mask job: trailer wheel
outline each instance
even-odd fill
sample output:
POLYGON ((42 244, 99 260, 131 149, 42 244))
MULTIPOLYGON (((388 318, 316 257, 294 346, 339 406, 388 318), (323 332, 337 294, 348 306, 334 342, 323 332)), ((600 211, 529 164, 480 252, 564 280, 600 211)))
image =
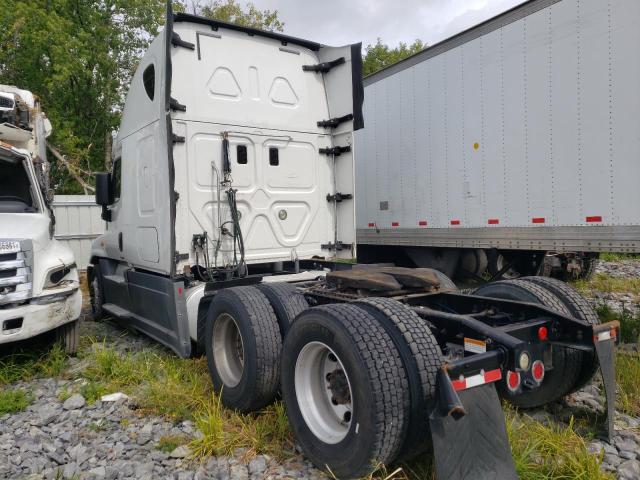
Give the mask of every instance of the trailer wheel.
POLYGON ((408 382, 400 356, 391 339, 376 319, 365 310, 351 304, 334 304, 311 308, 301 313, 289 330, 284 342, 282 361, 282 393, 290 425, 305 455, 320 469, 328 469, 338 478, 367 476, 375 467, 377 462, 390 463, 396 458, 405 438, 409 419, 409 401, 408 382))
POLYGON ((103 305, 104 301, 101 271, 99 265, 97 264, 91 269, 91 273, 87 276, 92 314, 93 321, 98 321, 104 318, 104 314, 103 305))
POLYGON ((405 305, 395 300, 386 298, 368 298, 353 303, 370 313, 383 327, 394 343, 399 353, 405 367, 408 379, 411 404, 409 415, 409 426, 406 439, 399 456, 402 460, 408 460, 431 448, 431 440, 428 408, 435 393, 437 372, 443 361, 442 353, 437 341, 429 328, 420 317, 405 305))
POLYGON ((256 286, 267 298, 272 306, 278 321, 281 335, 283 339, 293 321, 302 311, 306 310, 309 306, 303 295, 292 285, 288 283, 280 282, 282 283, 262 283, 256 286))
POLYGON ((212 300, 208 313, 205 334, 205 347, 208 367, 215 391, 219 393, 224 406, 243 412, 255 411, 267 405, 273 400, 278 389, 279 381, 280 357, 282 345, 277 319, 272 308, 264 294, 254 287, 244 286, 220 290, 212 300))
POLYGON ((75 320, 61 326, 56 329, 56 341, 62 345, 68 355, 75 356, 78 350, 79 342, 79 320, 75 320))
MULTIPOLYGON (((555 295, 565 306, 569 311, 571 316, 587 322, 592 325, 596 325, 600 323, 600 319, 595 311, 588 302, 574 289, 566 283, 558 279, 545 277, 534 276, 532 277, 523 277, 521 280, 534 283, 546 289, 555 295)), ((599 366, 596 353, 579 352, 582 358, 580 371, 576 383, 571 390, 571 392, 578 390, 591 381, 599 366)))
MULTIPOLYGON (((581 366, 582 357, 579 351, 566 348, 553 348, 552 353, 553 369, 547 370, 541 386, 533 390, 525 391, 518 394, 511 393, 503 382, 498 382, 498 389, 501 395, 517 407, 524 408, 532 408, 547 404, 563 397, 569 393, 577 381, 581 366)), ((541 287, 531 282, 520 280, 507 280, 489 283, 477 289, 474 294, 479 296, 530 302, 540 304, 566 315, 570 315, 569 311, 556 295, 541 287)))
POLYGON ((580 276, 580 278, 586 280, 590 280, 594 276, 598 262, 599 262, 599 257, 596 253, 596 255, 585 256, 583 259, 583 263, 584 267, 583 271, 580 276))
MULTIPOLYGON (((503 254, 495 250, 491 250, 488 259, 488 269, 489 273, 493 276, 497 275, 504 267, 508 265, 509 261, 503 254)), ((509 268, 502 274, 501 278, 506 279, 514 279, 519 277, 522 275, 516 270, 515 265, 509 268)))

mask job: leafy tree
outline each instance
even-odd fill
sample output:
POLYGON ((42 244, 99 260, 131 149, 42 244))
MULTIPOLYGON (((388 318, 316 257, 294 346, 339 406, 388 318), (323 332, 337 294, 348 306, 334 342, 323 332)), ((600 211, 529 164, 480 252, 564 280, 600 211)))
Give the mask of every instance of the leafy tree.
MULTIPOLYGON (((81 193, 84 189, 80 183, 92 182, 92 173, 104 169, 106 147, 112 131, 118 127, 122 106, 131 77, 150 40, 154 38, 163 22, 167 0, 3 0, 3 6, 0 10, 0 83, 11 84, 30 90, 38 96, 53 125, 53 133, 49 140, 51 146, 52 176, 51 183, 59 193, 81 193)), ((215 1, 207 0, 198 13, 228 21, 269 29, 281 30, 283 25, 278 19, 277 12, 261 11, 250 5, 245 10, 234 0, 215 1)), ((188 2, 174 0, 175 10, 185 10, 188 2)))
POLYGON ((422 50, 428 46, 417 38, 411 45, 402 42, 395 48, 391 48, 387 45, 382 43, 379 37, 375 45, 367 45, 363 61, 363 74, 366 76, 374 73, 384 68, 400 61, 422 50))
POLYGON ((252 3, 248 3, 245 11, 240 4, 234 0, 216 0, 201 7, 198 13, 203 16, 244 26, 273 31, 283 31, 284 23, 278 19, 278 14, 277 10, 272 11, 268 10, 259 10, 252 3))

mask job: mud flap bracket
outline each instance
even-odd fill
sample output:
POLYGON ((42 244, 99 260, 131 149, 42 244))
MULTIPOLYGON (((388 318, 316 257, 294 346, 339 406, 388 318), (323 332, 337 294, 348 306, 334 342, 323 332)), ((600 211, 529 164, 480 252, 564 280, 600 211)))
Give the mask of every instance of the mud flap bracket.
POLYGON ((436 404, 429 418, 434 451, 436 475, 438 480, 499 480, 518 479, 507 436, 504 414, 494 384, 490 383, 459 392, 455 391, 447 374, 441 371, 438 375, 436 391, 436 404))
POLYGON ((606 423, 606 429, 607 437, 610 441, 615 434, 614 428, 616 390, 615 357, 615 344, 620 323, 614 322, 609 323, 600 325, 594 327, 594 344, 602 375, 605 393, 607 418, 606 423))

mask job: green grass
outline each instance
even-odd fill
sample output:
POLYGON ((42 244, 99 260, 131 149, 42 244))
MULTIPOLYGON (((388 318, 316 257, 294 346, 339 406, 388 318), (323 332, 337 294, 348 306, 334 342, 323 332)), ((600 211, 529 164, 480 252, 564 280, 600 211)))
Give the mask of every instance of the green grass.
POLYGON ((8 352, 0 356, 0 386, 5 385, 21 380, 27 381, 35 378, 48 377, 54 377, 60 375, 66 365, 67 358, 63 348, 57 344, 52 345, 48 342, 40 342, 34 341, 31 345, 20 344, 16 346, 10 346, 8 352))
POLYGON ((618 389, 617 404, 618 409, 627 414, 633 416, 640 416, 640 352, 626 353, 628 352, 618 352, 616 356, 616 373, 618 389))
POLYGON ((190 438, 184 435, 166 435, 161 437, 156 447, 157 449, 162 451, 166 453, 170 453, 174 450, 179 446, 188 444, 191 440, 190 438))
POLYGON ((616 262, 628 260, 636 260, 640 259, 640 254, 624 253, 608 252, 604 252, 600 254, 600 260, 611 262, 616 262))
POLYGON ((640 313, 633 314, 623 306, 623 311, 616 311, 607 305, 603 304, 596 307, 596 310, 602 323, 616 320, 620 322, 620 340, 624 343, 636 343, 640 341, 640 313))
POLYGON ((25 410, 30 405, 33 400, 31 393, 23 389, 14 389, 12 390, 4 390, 0 391, 0 416, 9 413, 16 413, 25 410))
POLYGON ((614 480, 613 476, 600 470, 602 456, 592 454, 587 450, 585 439, 576 433, 572 420, 568 426, 550 425, 544 425, 524 415, 519 415, 508 409, 506 413, 508 433, 514 460, 519 477, 523 480, 553 479, 614 480))
POLYGON ((136 352, 121 353, 102 344, 94 344, 85 354, 90 358, 89 367, 81 374, 88 382, 82 392, 88 401, 103 394, 121 391, 133 397, 141 411, 164 416, 176 421, 192 419, 203 435, 190 443, 194 456, 200 458, 210 455, 230 454, 237 448, 246 448, 249 454, 268 454, 281 459, 293 452, 293 441, 282 403, 278 402, 255 414, 242 415, 224 408, 218 396, 213 392, 205 358, 189 359, 180 359, 160 348, 136 352))
POLYGON ((596 291, 604 293, 630 293, 636 295, 640 295, 640 278, 625 278, 613 277, 603 273, 599 273, 589 280, 577 280, 571 284, 579 291, 585 294, 589 294, 596 291))

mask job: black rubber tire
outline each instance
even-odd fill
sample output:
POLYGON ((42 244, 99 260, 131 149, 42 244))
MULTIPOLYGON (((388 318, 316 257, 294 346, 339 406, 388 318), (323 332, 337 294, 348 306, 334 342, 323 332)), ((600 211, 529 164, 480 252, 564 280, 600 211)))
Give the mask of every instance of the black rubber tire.
POLYGON ((216 392, 220 393, 222 402, 226 407, 242 412, 250 412, 263 408, 273 401, 278 390, 280 375, 280 360, 282 345, 278 323, 274 312, 265 295, 255 287, 248 286, 223 289, 216 293, 208 311, 204 342, 209 372, 216 392), (239 384, 233 386, 225 386, 216 366, 213 351, 213 332, 215 323, 223 313, 230 315, 235 322, 242 340, 244 364, 239 384))
POLYGON ((459 291, 457 285, 444 273, 436 269, 433 269, 437 277, 440 282, 440 285, 439 289, 443 291, 451 291, 455 292, 459 291))
POLYGON ((343 478, 363 477, 371 473, 379 462, 389 464, 395 460, 404 442, 408 426, 409 395, 407 378, 400 356, 391 339, 377 320, 363 309, 351 304, 335 304, 320 306, 308 309, 299 316, 291 327, 284 342, 282 364, 282 393, 290 425, 298 442, 306 456, 321 470, 330 469, 332 477, 343 478), (349 379, 355 407, 350 428, 345 438, 335 444, 325 443, 311 431, 301 413, 295 389, 295 369, 299 354, 305 346, 312 342, 321 342, 333 350, 343 364, 349 379))
POLYGON ((56 332, 56 341, 61 344, 68 355, 75 356, 78 350, 80 338, 79 333, 79 321, 78 319, 56 328, 55 334, 56 332))
POLYGON ((444 360, 441 350, 430 329, 418 315, 405 305, 393 299, 370 297, 353 303, 371 314, 385 330, 392 340, 402 359, 409 384, 410 401, 409 424, 406 439, 398 455, 398 460, 409 460, 431 448, 431 440, 429 418, 429 409, 435 394, 437 373, 444 360))
POLYGON ((303 295, 298 290, 296 287, 288 283, 280 282, 282 283, 262 283, 256 286, 267 298, 273 308, 279 324, 281 337, 284 338, 294 320, 302 311, 306 310, 309 306, 303 295))
POLYGON ((583 259, 583 263, 584 267, 582 274, 580 275, 580 279, 587 280, 592 279, 595 273, 599 260, 599 256, 591 256, 583 259))
MULTIPOLYGON (((597 325, 601 323, 598 315, 586 299, 568 284, 560 280, 554 278, 535 276, 521 278, 521 280, 534 283, 546 289, 556 295, 569 311, 571 316, 584 321, 592 325, 597 325)), ((580 352, 582 358, 580 371, 575 385, 572 387, 571 392, 577 391, 591 381, 598 369, 599 365, 596 353, 580 352)))
MULTIPOLYGON (((519 408, 532 408, 541 406, 560 399, 569 393, 577 381, 581 367, 582 357, 579 351, 566 348, 554 348, 552 354, 553 369, 547 370, 541 386, 533 390, 525 391, 515 395, 506 388, 504 381, 498 382, 498 390, 502 397, 519 408)), ((523 301, 540 304, 566 315, 570 315, 569 311, 556 295, 534 283, 517 279, 487 283, 473 293, 480 296, 523 301)))
POLYGON ((91 275, 87 276, 87 280, 90 297, 90 301, 92 314, 92 320, 97 321, 101 320, 105 317, 105 313, 102 307, 104 300, 102 281, 102 276, 100 268, 98 264, 93 266, 91 275))

